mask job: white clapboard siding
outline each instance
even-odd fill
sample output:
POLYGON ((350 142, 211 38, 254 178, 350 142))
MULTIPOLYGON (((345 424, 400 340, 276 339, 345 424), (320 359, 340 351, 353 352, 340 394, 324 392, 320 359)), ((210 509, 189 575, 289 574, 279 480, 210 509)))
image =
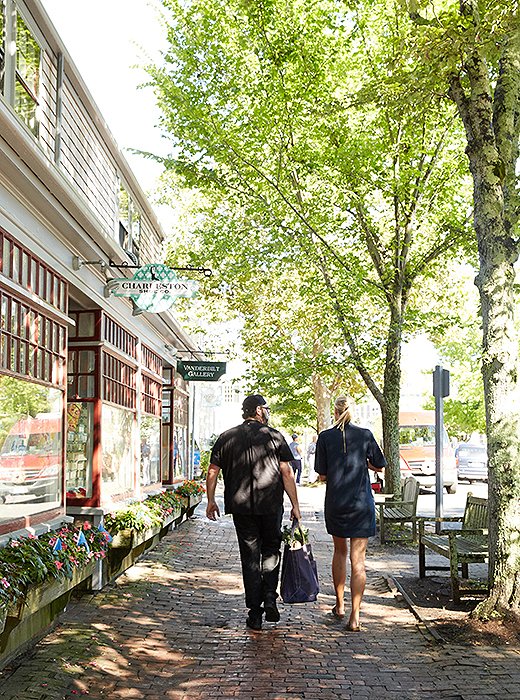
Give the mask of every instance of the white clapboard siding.
POLYGON ((55 149, 56 117, 56 95, 57 73, 55 56, 47 50, 42 51, 41 68, 41 73, 39 103, 39 140, 42 147, 49 158, 53 160, 55 149))
POLYGON ((62 124, 62 139, 60 159, 60 166, 88 203, 101 222, 105 233, 113 236, 115 232, 115 223, 118 207, 118 181, 116 167, 97 129, 88 115, 71 83, 65 75, 63 87, 62 124))

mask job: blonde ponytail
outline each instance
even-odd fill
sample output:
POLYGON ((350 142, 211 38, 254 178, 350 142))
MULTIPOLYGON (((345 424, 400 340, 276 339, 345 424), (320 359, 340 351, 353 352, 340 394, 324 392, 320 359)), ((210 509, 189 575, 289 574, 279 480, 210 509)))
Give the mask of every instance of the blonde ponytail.
POLYGON ((348 397, 342 395, 336 398, 334 405, 338 417, 334 423, 332 427, 336 427, 342 431, 351 420, 351 413, 350 408, 349 401, 348 397))

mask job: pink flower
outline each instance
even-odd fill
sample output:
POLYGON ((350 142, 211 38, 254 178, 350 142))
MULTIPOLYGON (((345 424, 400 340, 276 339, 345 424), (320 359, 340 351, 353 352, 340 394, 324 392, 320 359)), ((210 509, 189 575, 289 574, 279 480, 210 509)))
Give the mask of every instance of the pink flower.
POLYGON ((85 521, 83 524, 83 530, 90 530, 92 527, 91 523, 89 521, 85 521))
POLYGON ((0 584, 6 589, 10 587, 10 584, 6 578, 5 577, 1 579, 0 580, 0 584))
POLYGON ((57 570, 61 570, 63 567, 63 563, 57 560, 54 561, 56 562, 54 562, 56 566, 57 570))
POLYGON ((20 546, 20 542, 17 540, 11 540, 10 543, 11 547, 13 547, 15 548, 20 546))
POLYGON ((29 534, 28 537, 28 539, 35 540, 39 538, 37 536, 33 534, 29 534))

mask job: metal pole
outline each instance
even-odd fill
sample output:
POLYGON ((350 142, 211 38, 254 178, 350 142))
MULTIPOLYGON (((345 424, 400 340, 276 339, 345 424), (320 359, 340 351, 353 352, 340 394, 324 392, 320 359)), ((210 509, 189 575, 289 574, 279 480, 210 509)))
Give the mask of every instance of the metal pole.
POLYGON ((443 466, 442 462, 443 458, 443 398, 442 381, 443 371, 442 366, 436 365, 433 375, 433 385, 435 400, 435 456, 436 478, 435 495, 436 499, 435 512, 436 519, 435 528, 436 533, 439 534, 441 529, 441 524, 440 519, 443 515, 443 466))
POLYGON ((191 382, 192 392, 192 404, 191 427, 191 439, 190 454, 189 479, 194 479, 194 465, 195 443, 195 420, 196 398, 196 382, 191 382))

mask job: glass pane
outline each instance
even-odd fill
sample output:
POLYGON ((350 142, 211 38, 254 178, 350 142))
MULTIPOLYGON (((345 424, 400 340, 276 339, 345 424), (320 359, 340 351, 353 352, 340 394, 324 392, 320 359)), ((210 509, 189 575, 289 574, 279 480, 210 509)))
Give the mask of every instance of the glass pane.
POLYGON ((19 281, 20 265, 20 249, 16 246, 12 246, 12 259, 11 278, 17 282, 19 281))
POLYGON ((50 352, 45 352, 44 367, 44 375, 43 377, 46 382, 51 382, 52 378, 52 368, 53 356, 50 352))
POLYGON ((52 303, 51 297, 52 295, 53 276, 50 270, 47 270, 46 277, 46 290, 45 299, 48 303, 52 303))
POLYGON ((65 282, 61 281, 60 284, 60 298, 59 307, 64 313, 66 310, 66 287, 65 282))
POLYGON ((8 338, 6 334, 1 334, 0 344, 0 348, 1 366, 6 369, 8 368, 9 364, 8 365, 9 357, 9 347, 8 338))
POLYGON ((60 327, 56 324, 54 324, 54 328, 53 339, 52 348, 55 353, 59 353, 61 349, 60 338, 60 327))
POLYGON ((25 339, 29 339, 29 312, 28 308, 22 305, 20 308, 20 325, 21 323, 20 331, 21 337, 25 339))
POLYGON ((62 326, 58 326, 58 347, 55 352, 62 354, 66 351, 66 329, 62 326))
POLYGON ((7 329, 8 319, 8 298, 2 295, 0 303, 0 328, 7 329))
POLYGON ((140 428, 140 482, 142 486, 146 486, 150 484, 159 482, 161 478, 160 467, 161 424, 160 419, 150 416, 142 416, 140 428))
POLYGON ((58 278, 54 276, 53 291, 53 300, 52 302, 54 306, 58 307, 59 301, 59 282, 58 278))
POLYGON ((43 379, 43 353, 40 349, 36 349, 36 377, 41 379, 42 377, 43 379))
POLYGON ((39 385, 14 377, 0 376, 0 404, 4 407, 0 414, 0 494, 0 522, 27 516, 47 509, 49 504, 58 505, 61 499, 62 449, 62 420, 63 400, 61 391, 39 385), (26 411, 29 405, 31 412, 26 411))
POLYGON ((77 371, 76 361, 77 357, 77 351, 74 351, 70 350, 68 354, 68 373, 71 374, 75 374, 77 371))
POLYGON ((23 342, 20 345, 20 374, 27 374, 27 363, 28 351, 28 347, 27 343, 23 342))
POLYGON ((67 450, 66 473, 67 497, 85 498, 92 497, 92 465, 93 443, 93 403, 69 403, 67 407, 67 450))
POLYGON ((15 338, 11 338, 11 347, 10 368, 12 372, 18 372, 19 345, 19 340, 15 338))
POLYGON ((3 240, 2 265, 2 271, 7 277, 11 277, 11 257, 10 259, 11 244, 10 240, 5 236, 3 240))
POLYGON ((19 303, 11 299, 11 312, 10 329, 11 333, 18 335, 19 303))
POLYGON ((27 254, 23 251, 22 258, 22 286, 27 289, 29 285, 30 265, 30 260, 27 254))
POLYGON ((91 397, 90 390, 89 381, 91 377, 80 375, 78 377, 78 398, 87 398, 91 397))
POLYGON ((31 275, 30 288, 35 294, 36 292, 37 287, 38 271, 38 266, 36 260, 32 259, 31 262, 31 275))
POLYGON ((94 335, 95 317, 94 313, 80 313, 78 316, 78 337, 93 337, 94 335))
POLYGON ((169 471, 170 449, 170 441, 171 429, 169 425, 163 425, 162 428, 162 482, 169 482, 169 471))
POLYGON ((33 133, 37 136, 38 128, 36 116, 39 89, 40 65, 40 47, 31 33, 20 14, 17 14, 16 61, 16 83, 15 106, 16 110, 33 133))
POLYGON ((131 411, 105 404, 102 408, 102 424, 103 446, 102 469, 102 487, 104 500, 108 497, 123 493, 132 488, 134 472, 133 436, 134 432, 134 415, 131 411))
POLYGON ((72 375, 68 375, 67 382, 67 394, 68 398, 77 398, 77 384, 76 377, 72 375))
POLYGON ((80 351, 79 356, 79 373, 90 373, 94 371, 95 367, 95 355, 94 351, 80 351))
POLYGON ((45 298, 45 278, 46 280, 45 268, 41 265, 39 265, 39 279, 38 294, 41 298, 45 298))

